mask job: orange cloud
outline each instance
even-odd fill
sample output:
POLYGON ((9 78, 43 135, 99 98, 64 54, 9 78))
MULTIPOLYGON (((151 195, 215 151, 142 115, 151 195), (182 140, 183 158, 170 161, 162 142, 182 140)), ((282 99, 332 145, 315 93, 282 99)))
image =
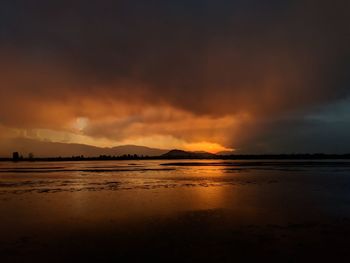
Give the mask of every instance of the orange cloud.
POLYGON ((263 140, 275 139, 269 123, 282 119, 298 118, 315 107, 334 102, 349 95, 348 82, 348 54, 349 40, 346 33, 349 17, 345 9, 340 5, 329 6, 325 1, 297 2, 267 7, 258 1, 253 5, 241 5, 236 1, 213 5, 215 13, 205 4, 190 16, 184 15, 180 9, 159 3, 159 8, 154 9, 147 5, 134 11, 134 4, 118 5, 119 1, 110 1, 110 8, 104 7, 103 16, 91 16, 100 5, 90 4, 86 13, 76 10, 76 17, 68 21, 65 14, 77 7, 60 3, 60 10, 53 9, 43 1, 41 5, 29 5, 23 8, 23 20, 17 17, 17 12, 4 16, 5 25, 12 25, 14 30, 3 30, 0 39, 0 124, 14 135, 26 131, 39 131, 40 137, 52 140, 65 140, 99 145, 133 142, 155 145, 154 139, 166 148, 176 145, 193 149, 197 147, 211 149, 245 147, 267 129, 272 136, 263 140), (96 27, 90 27, 92 18, 96 27), (25 26, 20 21, 29 21, 25 26))

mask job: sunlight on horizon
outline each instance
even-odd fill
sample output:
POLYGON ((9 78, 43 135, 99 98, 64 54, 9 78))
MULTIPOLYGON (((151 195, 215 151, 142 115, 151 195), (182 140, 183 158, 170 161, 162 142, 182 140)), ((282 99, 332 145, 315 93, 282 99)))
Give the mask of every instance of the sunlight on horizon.
POLYGON ((110 148, 125 145, 134 145, 147 147, 167 150, 176 149, 188 151, 203 151, 213 153, 224 151, 234 151, 234 149, 226 147, 218 143, 206 141, 196 142, 190 142, 170 136, 159 135, 135 138, 121 141, 113 140, 106 138, 96 138, 86 135, 81 131, 88 126, 89 119, 81 117, 83 118, 77 118, 74 128, 79 131, 79 133, 64 131, 58 131, 47 129, 17 129, 12 138, 22 138, 35 140, 43 142, 50 142, 74 144, 82 144, 97 147, 105 147, 110 148))

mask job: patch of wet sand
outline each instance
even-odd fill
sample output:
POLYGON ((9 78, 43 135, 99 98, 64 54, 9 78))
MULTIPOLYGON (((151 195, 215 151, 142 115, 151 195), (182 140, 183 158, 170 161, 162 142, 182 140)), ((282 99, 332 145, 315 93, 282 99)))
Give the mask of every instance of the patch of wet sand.
POLYGON ((146 172, 138 170, 123 172, 80 172, 85 169, 114 169, 112 164, 100 166, 89 164, 79 167, 64 168, 76 172, 40 173, 0 173, 0 262, 56 262, 89 261, 106 262, 135 260, 142 262, 147 260, 167 262, 241 262, 251 261, 300 262, 329 261, 346 262, 350 255, 347 248, 350 243, 350 198, 349 191, 350 181, 346 167, 327 166, 297 167, 268 167, 261 169, 251 169, 247 166, 237 170, 234 166, 190 166, 168 167, 173 170, 157 170, 159 164, 153 163, 146 172))
POLYGON ((339 262, 346 262, 350 254, 348 247, 350 240, 350 222, 348 218, 325 222, 319 221, 287 224, 281 225, 238 225, 230 222, 231 216, 226 210, 204 210, 184 212, 175 217, 161 217, 149 218, 138 224, 119 225, 114 222, 93 228, 67 229, 63 232, 50 236, 35 235, 31 236, 23 236, 11 243, 2 245, 0 250, 2 262, 48 262, 96 261, 101 262, 112 261, 139 261, 144 262, 148 260, 160 262, 241 262, 252 261, 293 262, 301 262, 312 261, 325 262, 329 260, 339 262))

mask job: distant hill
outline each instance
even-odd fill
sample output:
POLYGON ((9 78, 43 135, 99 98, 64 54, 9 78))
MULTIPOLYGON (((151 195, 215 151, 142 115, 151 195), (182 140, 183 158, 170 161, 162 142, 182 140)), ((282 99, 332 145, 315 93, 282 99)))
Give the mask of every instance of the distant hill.
POLYGON ((168 150, 145 147, 146 146, 126 145, 111 147, 98 147, 82 144, 61 143, 41 141, 23 138, 17 138, 10 140, 0 140, 0 158, 11 158, 13 152, 17 152, 24 157, 28 157, 29 153, 33 153, 35 157, 41 158, 54 157, 66 157, 79 156, 83 155, 85 157, 98 157, 101 155, 112 156, 133 155, 144 156, 168 159, 210 159, 217 158, 221 159, 250 160, 294 160, 339 159, 350 159, 350 154, 324 154, 320 153, 302 154, 268 154, 262 155, 242 154, 226 152, 222 152, 215 154, 201 151, 197 152, 184 151, 176 149, 172 150, 168 150))
POLYGON ((17 138, 12 140, 0 141, 0 157, 10 157, 15 150, 25 157, 27 157, 29 153, 33 153, 35 157, 67 157, 84 155, 86 157, 96 157, 101 155, 120 156, 125 154, 149 156, 159 156, 167 152, 168 150, 159 149, 133 145, 126 145, 113 147, 109 148, 109 147, 104 148, 81 144, 62 143, 41 141, 23 138, 17 138))
POLYGON ((216 157, 216 155, 211 153, 205 152, 192 152, 174 149, 162 155, 161 157, 166 158, 172 159, 173 158, 185 159, 186 158, 197 158, 199 159, 204 158, 202 159, 212 158, 216 157))
POLYGON ((111 153, 113 153, 109 155, 113 155, 117 156, 125 154, 134 154, 148 156, 159 156, 167 152, 168 150, 153 148, 151 148, 143 146, 129 145, 121 145, 123 146, 118 146, 111 148, 110 149, 111 153))

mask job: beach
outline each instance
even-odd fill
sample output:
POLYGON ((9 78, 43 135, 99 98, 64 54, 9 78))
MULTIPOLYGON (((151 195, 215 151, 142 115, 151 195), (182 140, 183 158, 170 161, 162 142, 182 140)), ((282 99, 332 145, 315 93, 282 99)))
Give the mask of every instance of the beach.
POLYGON ((63 262, 91 260, 98 261, 130 261, 211 262, 238 262, 264 260, 290 262, 302 262, 311 260, 344 262, 349 258, 350 230, 350 162, 345 160, 320 161, 256 160, 247 161, 217 160, 137 160, 131 161, 41 162, 0 162, 0 262, 63 262))

